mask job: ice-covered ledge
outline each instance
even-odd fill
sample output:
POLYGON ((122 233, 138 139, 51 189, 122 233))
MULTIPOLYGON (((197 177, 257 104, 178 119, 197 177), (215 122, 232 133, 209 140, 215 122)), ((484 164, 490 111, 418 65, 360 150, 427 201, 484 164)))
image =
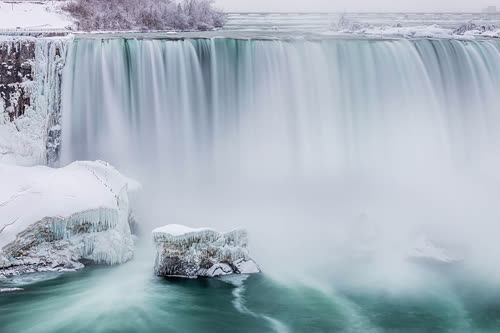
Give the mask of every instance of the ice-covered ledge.
POLYGON ((75 162, 65 167, 56 169, 43 166, 25 167, 0 164, 0 243, 0 277, 27 272, 54 270, 72 270, 84 267, 78 260, 87 259, 97 263, 116 264, 129 260, 133 255, 133 241, 128 222, 129 210, 128 193, 140 187, 138 183, 122 175, 108 163, 100 161, 93 162, 75 162))
POLYGON ((247 246, 248 240, 246 229, 236 229, 227 233, 220 233, 210 228, 192 228, 175 224, 170 224, 153 230, 153 237, 156 247, 155 273, 160 276, 199 277, 213 277, 221 275, 259 273, 259 266, 249 257, 247 246))

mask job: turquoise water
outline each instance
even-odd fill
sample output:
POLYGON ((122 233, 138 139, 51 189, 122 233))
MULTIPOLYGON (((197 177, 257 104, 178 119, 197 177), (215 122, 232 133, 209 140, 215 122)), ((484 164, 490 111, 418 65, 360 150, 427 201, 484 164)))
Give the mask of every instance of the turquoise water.
POLYGON ((498 332, 500 328, 500 288, 472 283, 454 271, 454 279, 448 279, 449 268, 438 268, 435 282, 421 288, 395 291, 390 289, 361 289, 333 283, 329 288, 308 286, 300 283, 283 283, 264 274, 249 276, 235 276, 218 279, 185 279, 169 280, 154 276, 147 266, 147 261, 138 259, 121 266, 110 267, 98 266, 89 267, 79 272, 61 274, 51 273, 28 275, 0 282, 0 287, 23 287, 23 291, 0 294, 0 329, 1 333, 14 332, 198 332, 202 331, 233 332, 498 332))

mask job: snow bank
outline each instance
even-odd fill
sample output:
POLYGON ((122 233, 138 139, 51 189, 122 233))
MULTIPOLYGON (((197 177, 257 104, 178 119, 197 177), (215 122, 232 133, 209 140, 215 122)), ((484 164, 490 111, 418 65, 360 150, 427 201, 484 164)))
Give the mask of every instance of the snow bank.
POLYGON ((0 250, 0 276, 26 272, 52 270, 71 270, 83 267, 78 261, 83 258, 97 263, 116 264, 129 260, 133 254, 133 242, 128 223, 129 208, 128 193, 139 188, 139 184, 121 174, 109 164, 100 161, 94 162, 75 162, 63 168, 55 169, 44 166, 26 167, 0 164, 0 250))
POLYGON ((153 230, 153 238, 155 242, 157 251, 155 263, 155 273, 160 276, 202 277, 212 277, 231 274, 247 274, 256 273, 260 271, 257 265, 249 256, 247 248, 248 238, 245 229, 237 229, 227 233, 220 233, 210 228, 192 228, 175 224, 171 224, 153 230))
POLYGON ((51 1, 49 2, 24 2, 10 3, 0 2, 0 32, 7 30, 39 30, 62 29, 73 26, 74 22, 70 15, 61 10, 61 7, 67 2, 63 1, 51 1))

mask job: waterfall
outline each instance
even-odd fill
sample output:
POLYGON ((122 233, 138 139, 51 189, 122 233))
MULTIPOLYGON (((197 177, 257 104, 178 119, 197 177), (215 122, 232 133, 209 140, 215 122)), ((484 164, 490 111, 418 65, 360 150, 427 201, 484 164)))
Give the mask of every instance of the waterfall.
POLYGON ((76 159, 105 159, 120 166, 140 161, 175 169, 191 175, 202 165, 214 172, 233 172, 258 177, 265 175, 292 177, 335 173, 358 168, 412 170, 416 168, 457 167, 476 165, 499 147, 498 125, 500 113, 496 108, 499 99, 496 88, 500 79, 500 43, 492 41, 470 42, 447 40, 381 41, 357 40, 286 41, 213 38, 178 40, 96 39, 76 39, 69 48, 63 86, 63 137, 62 160, 64 164, 76 159))
POLYGON ((319 263, 332 262, 332 252, 341 260, 347 258, 346 251, 371 245, 370 252, 382 257, 404 252, 412 233, 432 230, 434 237, 467 245, 481 256, 497 248, 493 234, 485 232, 497 224, 500 213, 494 198, 498 197, 500 154, 500 41, 416 40, 244 40, 224 38, 175 40, 110 38, 104 39, 74 39, 68 47, 62 83, 62 132, 61 165, 79 159, 104 159, 145 183, 150 222, 156 224, 179 223, 194 226, 214 226, 223 230, 244 224, 260 245, 251 249, 265 269, 276 265, 276 257, 289 269, 299 264, 316 270, 319 263), (291 244, 272 248, 273 255, 269 256, 269 245, 282 236, 291 244), (310 244, 294 253, 294 244, 310 244), (466 239, 483 239, 480 245, 466 239))

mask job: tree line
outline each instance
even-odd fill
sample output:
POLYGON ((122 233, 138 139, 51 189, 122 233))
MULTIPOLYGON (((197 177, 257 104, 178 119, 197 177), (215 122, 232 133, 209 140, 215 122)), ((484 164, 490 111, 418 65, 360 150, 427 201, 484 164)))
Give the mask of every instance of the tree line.
POLYGON ((225 14, 214 6, 213 0, 183 0, 179 2, 175 0, 74 0, 63 7, 75 18, 78 30, 137 30, 174 30, 178 31, 195 30, 209 30, 223 26, 225 22, 225 14))

